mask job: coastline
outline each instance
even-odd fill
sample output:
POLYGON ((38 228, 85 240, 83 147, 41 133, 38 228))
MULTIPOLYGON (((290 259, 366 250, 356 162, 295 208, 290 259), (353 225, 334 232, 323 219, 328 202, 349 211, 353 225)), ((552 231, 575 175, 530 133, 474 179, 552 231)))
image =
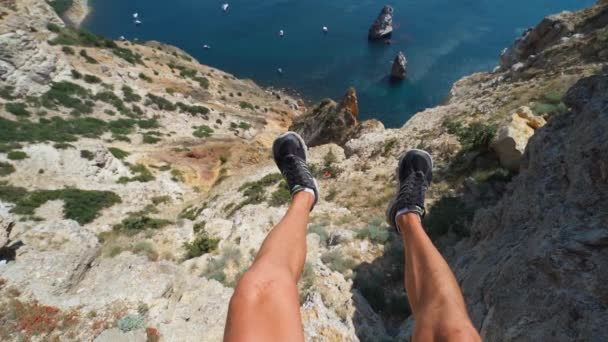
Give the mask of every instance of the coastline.
POLYGON ((83 23, 86 18, 91 12, 92 9, 89 5, 89 0, 74 0, 72 5, 70 9, 66 11, 64 20, 66 20, 71 26, 78 27, 83 23))

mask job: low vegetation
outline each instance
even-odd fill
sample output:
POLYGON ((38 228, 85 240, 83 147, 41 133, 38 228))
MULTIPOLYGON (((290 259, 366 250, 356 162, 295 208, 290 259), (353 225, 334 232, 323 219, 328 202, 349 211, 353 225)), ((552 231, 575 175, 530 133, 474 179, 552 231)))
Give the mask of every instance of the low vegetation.
POLYGON ((31 113, 28 110, 25 104, 20 102, 10 102, 5 104, 5 107, 6 111, 16 116, 21 117, 25 117, 30 116, 31 113))
POLYGON ((10 174, 15 172, 15 169, 13 165, 7 162, 0 162, 0 176, 6 176, 10 174))
POLYGON ((97 191, 83 190, 72 188, 68 188, 57 190, 44 190, 28 191, 24 188, 18 187, 14 187, 5 182, 0 182, 0 199, 9 202, 14 203, 15 207, 11 209, 11 212, 18 215, 26 215, 33 216, 36 209, 48 201, 57 200, 62 200, 64 203, 64 217, 67 219, 72 219, 82 224, 91 223, 98 215, 101 210, 112 206, 121 202, 120 197, 115 193, 108 191, 97 191))
POLYGON ((123 184, 130 182, 149 182, 155 179, 154 175, 151 172, 145 165, 141 164, 138 164, 130 166, 130 171, 136 175, 133 177, 123 177, 125 176, 119 178, 118 183, 123 184))
POLYGON ((206 138, 211 137, 214 131, 213 129, 206 125, 199 125, 201 126, 196 126, 194 132, 192 133, 194 137, 202 138, 206 138))
POLYGON ((338 248, 325 253, 321 256, 321 260, 332 270, 340 273, 346 275, 350 272, 347 271, 352 271, 357 264, 355 260, 344 256, 342 252, 338 248))
POLYGON ((220 241, 218 238, 212 237, 204 230, 198 232, 194 240, 190 242, 186 242, 183 246, 186 252, 185 257, 186 260, 198 257, 204 254, 209 253, 215 250, 218 246, 220 241))
POLYGON ((364 228, 360 229, 356 232, 356 237, 360 239, 366 239, 370 241, 375 243, 379 243, 384 244, 389 238, 390 228, 385 225, 383 220, 379 218, 375 218, 368 224, 364 228))
POLYGON ((28 158, 28 156, 25 152, 16 150, 12 150, 14 151, 9 151, 7 155, 7 158, 11 160, 22 160, 28 158))
POLYGON ((220 256, 209 261, 206 268, 200 275, 209 279, 214 279, 222 283, 227 286, 233 287, 238 280, 238 276, 230 278, 229 277, 226 271, 230 269, 239 269, 240 267, 241 253, 239 249, 233 246, 227 246, 222 249, 220 256))
POLYGON ((159 229, 164 227, 172 223, 172 222, 168 220, 150 217, 148 211, 144 210, 145 211, 135 212, 131 213, 124 219, 120 223, 113 226, 113 231, 118 233, 125 234, 129 236, 132 236, 149 229, 159 229))
POLYGON ((112 147, 108 148, 108 150, 115 158, 123 160, 124 159, 130 155, 130 153, 121 149, 115 147, 112 147))
POLYGON ((469 227, 472 221, 474 214, 474 209, 467 206, 463 200, 457 197, 443 197, 432 206, 429 211, 424 220, 424 225, 432 239, 436 239, 450 232, 462 237, 469 235, 469 227))

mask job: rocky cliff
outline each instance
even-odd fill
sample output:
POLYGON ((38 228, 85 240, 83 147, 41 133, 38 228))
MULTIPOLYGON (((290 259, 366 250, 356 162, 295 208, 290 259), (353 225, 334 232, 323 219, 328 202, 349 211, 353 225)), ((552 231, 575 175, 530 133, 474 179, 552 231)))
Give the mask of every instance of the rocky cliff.
POLYGON ((402 284, 402 246, 382 221, 382 212, 395 187, 394 166, 401 151, 413 147, 429 149, 435 159, 435 180, 428 197, 427 230, 453 267, 465 294, 474 321, 486 341, 605 340, 607 243, 608 157, 608 10, 606 0, 582 11, 548 17, 505 51, 495 72, 473 74, 455 83, 445 104, 417 114, 400 129, 386 129, 378 122, 357 122, 358 109, 355 92, 350 90, 340 104, 329 100, 305 110, 292 98, 198 63, 183 51, 160 43, 113 42, 66 26, 44 0, 8 1, 0 3, 0 310, 0 340, 149 341, 221 341, 228 300, 235 282, 248 266, 269 229, 279 220, 290 198, 268 153, 275 135, 291 126, 302 131, 315 146, 310 151, 312 168, 319 180, 322 198, 312 215, 306 267, 300 283, 305 336, 310 341, 377 341, 408 338, 412 325, 402 284))

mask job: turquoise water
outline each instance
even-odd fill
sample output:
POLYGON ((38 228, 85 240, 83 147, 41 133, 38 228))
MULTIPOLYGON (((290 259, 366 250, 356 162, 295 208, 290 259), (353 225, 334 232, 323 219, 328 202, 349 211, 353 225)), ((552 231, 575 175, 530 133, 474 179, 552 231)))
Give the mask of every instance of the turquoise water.
POLYGON ((189 52, 201 62, 234 74, 240 78, 251 78, 259 84, 294 90, 309 101, 317 101, 326 97, 341 98, 348 86, 355 86, 358 92, 361 119, 377 118, 390 127, 400 126, 416 112, 437 105, 446 97, 453 82, 463 76, 478 71, 490 70, 496 65, 500 51, 507 46, 527 27, 535 25, 546 15, 564 10, 574 10, 593 4, 593 0, 402 0, 390 3, 395 9, 393 45, 368 43, 366 31, 385 3, 371 0, 229 0, 222 1, 192 0, 89 0, 94 10, 83 25, 93 32, 114 38, 124 35, 127 39, 158 40, 175 45, 189 52), (409 63, 409 79, 400 84, 390 84, 387 77, 394 57, 399 50, 404 51, 409 63), (134 26, 132 16, 135 11, 140 14, 141 26, 134 26), (222 2, 230 2, 228 13, 221 12, 222 2), (320 29, 325 25, 330 29, 325 36, 320 29), (283 28, 285 36, 281 39, 277 32, 283 28), (203 49, 204 44, 210 45, 211 49, 203 49), (283 73, 279 74, 276 68, 283 68, 283 73))

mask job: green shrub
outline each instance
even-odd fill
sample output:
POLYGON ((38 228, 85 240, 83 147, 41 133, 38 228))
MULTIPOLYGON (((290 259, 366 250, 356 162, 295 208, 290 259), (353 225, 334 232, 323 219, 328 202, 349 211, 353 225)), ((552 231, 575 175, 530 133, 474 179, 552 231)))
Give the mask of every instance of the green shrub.
POLYGON ((14 142, 9 142, 7 143, 0 143, 0 153, 6 153, 12 150, 19 149, 23 148, 22 147, 22 145, 18 143, 14 142))
POLYGON ((360 239, 366 239, 371 241, 375 243, 385 243, 389 238, 389 228, 383 225, 383 219, 376 218, 371 221, 367 226, 357 231, 356 237, 360 239))
POLYGON ((177 108, 174 104, 162 97, 160 97, 150 93, 148 93, 147 96, 150 102, 157 105, 160 110, 173 111, 177 108))
POLYGON ((203 230, 198 234, 192 242, 186 242, 183 246, 186 251, 185 259, 187 260, 198 257, 204 254, 211 252, 215 250, 219 244, 220 240, 217 238, 210 237, 207 232, 203 230))
POLYGON ((87 160, 93 160, 95 156, 96 155, 92 152, 88 150, 81 150, 80 153, 81 158, 83 158, 87 160))
POLYGON ((74 55, 75 53, 74 49, 68 46, 63 46, 62 48, 62 52, 64 52, 66 54, 70 55, 74 55))
POLYGON ((107 103, 115 107, 117 111, 124 114, 128 114, 129 112, 128 108, 126 108, 123 101, 116 95, 113 92, 109 91, 102 91, 98 93, 94 96, 95 100, 98 100, 107 103))
POLYGON ((255 109, 253 105, 250 103, 245 101, 241 101, 239 104, 239 106, 243 109, 248 109, 253 110, 255 109))
POLYGON ((181 218, 191 220, 195 220, 206 207, 205 205, 199 207, 195 206, 189 206, 183 209, 181 213, 180 213, 178 217, 181 218))
POLYGON ((126 85, 122 86, 122 90, 124 97, 124 101, 127 102, 137 102, 141 101, 141 96, 134 92, 132 88, 126 85))
POLYGON ((101 83, 102 81, 100 78, 94 75, 87 74, 83 76, 85 77, 83 78, 86 83, 94 84, 101 83))
POLYGON ((130 153, 121 149, 115 147, 112 147, 108 148, 108 150, 115 158, 120 159, 122 160, 130 155, 130 153))
POLYGON ((63 142, 58 142, 60 143, 56 143, 52 146, 56 149, 62 149, 75 148, 75 146, 71 144, 63 142))
POLYGON ((223 248, 221 253, 219 257, 208 262, 206 269, 202 272, 201 276, 205 277, 209 279, 214 279, 228 286, 234 285, 235 281, 229 281, 225 272, 225 270, 229 268, 230 265, 238 267, 240 265, 241 253, 239 249, 235 247, 227 246, 223 248))
POLYGON ((138 314, 130 314, 121 318, 117 323, 118 328, 123 332, 127 332, 144 328, 145 326, 145 321, 144 317, 138 314))
POLYGON ((80 79, 84 76, 81 73, 74 69, 71 70, 72 78, 76 79, 80 79))
POLYGON ((151 198, 152 203, 155 205, 163 204, 164 203, 168 203, 171 201, 171 197, 167 195, 162 195, 164 196, 156 196, 151 198))
POLYGON ((0 176, 6 176, 16 171, 13 165, 7 162, 0 162, 0 176))
POLYGON ((193 132, 193 136, 200 138, 207 138, 211 136, 214 131, 213 129, 206 125, 201 125, 196 127, 195 126, 195 131, 193 132))
POLYGON ((209 113, 209 109, 206 107, 198 105, 194 105, 192 106, 185 104, 181 102, 177 102, 179 103, 176 103, 177 107, 183 112, 187 112, 193 115, 204 115, 209 113))
POLYGON ((98 61, 93 58, 89 56, 86 50, 82 49, 79 54, 80 54, 80 56, 84 58, 87 63, 92 64, 98 64, 98 61))
POLYGON ((12 198, 4 200, 17 204, 10 212, 21 215, 33 215, 36 209, 48 201, 57 200, 64 200, 64 217, 67 219, 73 219, 81 224, 85 224, 91 222, 97 217, 100 210, 110 207, 121 202, 120 197, 113 192, 105 191, 92 191, 69 188, 58 190, 40 190, 29 192, 21 188, 13 188, 5 184, 0 184, 0 198, 3 198, 3 192, 8 190, 12 192, 12 198))
POLYGON ((332 270, 344 274, 349 270, 354 270, 352 269, 356 266, 356 262, 352 259, 345 257, 340 250, 335 249, 325 253, 321 256, 321 260, 332 270))
POLYGON ((565 104, 561 103, 556 104, 540 102, 533 105, 531 109, 535 115, 546 115, 544 114, 552 115, 556 115, 566 113, 568 109, 565 104))
POLYGON ((449 134, 456 135, 464 150, 466 151, 479 150, 483 150, 487 149, 497 130, 497 126, 493 124, 486 124, 479 122, 472 123, 465 127, 462 122, 454 120, 446 120, 443 124, 449 134))
POLYGON ((123 184, 128 182, 132 182, 136 181, 141 182, 148 182, 154 180, 155 178, 148 168, 142 164, 137 164, 129 167, 132 173, 136 174, 136 176, 130 178, 128 177, 121 177, 118 181, 118 183, 123 184))
POLYGON ((28 158, 28 156, 25 152, 16 150, 12 151, 9 151, 7 155, 7 158, 11 160, 22 160, 28 158))
POLYGON ((142 142, 146 144, 154 144, 162 140, 153 134, 145 133, 144 135, 143 133, 143 138, 142 142))
POLYGON ((164 219, 152 218, 148 216, 143 212, 135 212, 131 213, 124 219, 120 223, 113 226, 113 230, 117 232, 125 234, 131 236, 148 229, 159 229, 164 227, 172 223, 172 222, 164 219))
POLYGON ((144 62, 142 60, 142 56, 139 54, 135 53, 129 49, 120 47, 116 47, 111 49, 112 53, 117 56, 134 65, 137 64, 144 65, 144 62))
POLYGON ((307 262, 303 266, 303 271, 298 283, 300 298, 300 303, 304 303, 311 290, 314 285, 314 280, 315 282, 316 275, 313 268, 311 263, 307 262))
POLYGON ((268 202, 270 206, 276 207, 281 206, 290 202, 291 198, 291 193, 287 186, 287 185, 288 184, 283 181, 279 186, 277 190, 272 193, 271 196, 270 200, 268 202))
POLYGON ((5 104, 5 107, 6 111, 16 116, 30 116, 30 112, 27 109, 25 104, 20 102, 16 102, 10 103, 10 102, 5 104))
POLYGON ((245 130, 247 130, 251 128, 252 127, 251 124, 244 122, 240 122, 238 126, 238 128, 245 130))
POLYGON ((0 97, 6 100, 12 100, 15 98, 12 94, 14 91, 14 87, 12 86, 4 86, 0 88, 0 97))
POLYGON ((57 33, 59 33, 61 30, 61 26, 58 25, 54 23, 48 23, 47 25, 47 29, 52 32, 57 33))
POLYGON ((202 222, 195 223, 193 226, 193 231, 196 235, 197 234, 205 230, 206 225, 206 221, 200 221, 202 222))
MULTIPOLYGON (((51 1, 47 0, 47 2, 54 10, 61 18, 73 5, 73 0, 55 0, 51 1)), ((50 31, 56 32, 54 31, 49 28, 50 31)))
POLYGON ((429 211, 424 220, 424 225, 431 238, 435 239, 451 231, 460 236, 469 236, 469 226, 473 218, 474 210, 470 208, 458 197, 443 197, 432 206, 429 211))
POLYGON ((326 246, 329 240, 329 233, 327 232, 325 224, 311 224, 308 228, 308 234, 315 234, 319 236, 321 243, 325 245, 326 246))
POLYGON ((153 82, 152 78, 143 73, 140 73, 139 76, 139 78, 149 83, 152 83, 153 82))
POLYGON ((41 105, 49 109, 55 109, 59 105, 68 108, 76 109, 77 108, 86 113, 91 113, 93 105, 84 101, 89 98, 89 92, 84 88, 77 84, 66 81, 55 82, 51 85, 51 89, 41 96, 41 105))
MULTIPOLYGON (((152 261, 156 261, 157 260, 159 255, 158 254, 154 248, 153 244, 151 242, 147 241, 140 241, 133 246, 132 251, 134 253, 138 255, 143 255, 147 256, 148 260, 152 261)), ((139 309, 138 307, 138 311, 140 311, 139 309)))
POLYGON ((176 182, 185 182, 185 178, 183 172, 177 169, 172 169, 171 172, 172 177, 171 179, 176 182))

